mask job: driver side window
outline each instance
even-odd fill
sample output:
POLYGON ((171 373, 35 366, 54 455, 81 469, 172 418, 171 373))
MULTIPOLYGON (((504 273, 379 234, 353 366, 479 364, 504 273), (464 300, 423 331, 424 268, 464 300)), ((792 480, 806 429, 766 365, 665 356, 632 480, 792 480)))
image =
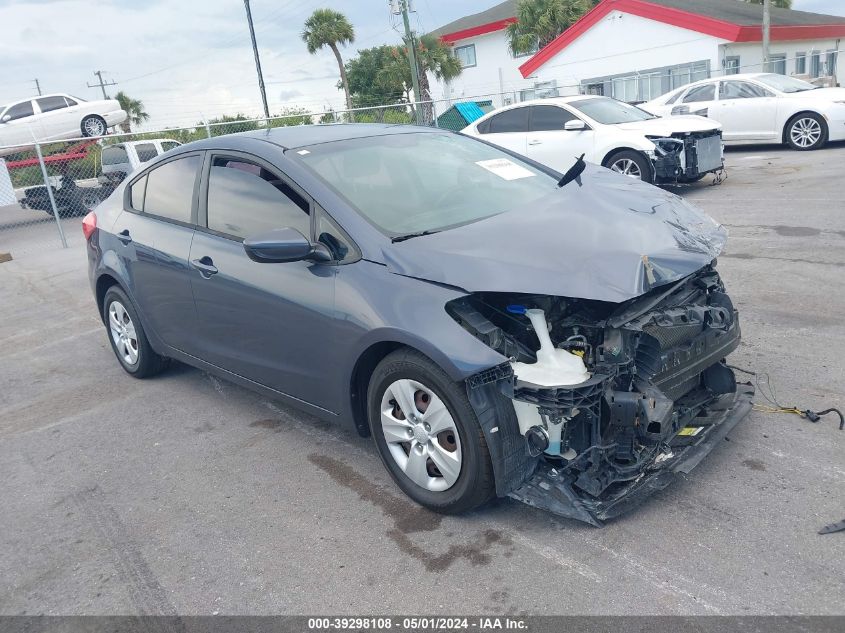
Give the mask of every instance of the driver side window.
POLYGON ((715 84, 706 84, 701 86, 696 87, 689 90, 683 99, 683 103, 715 101, 715 84))
POLYGON ((213 159, 209 175, 207 202, 207 227, 216 232, 242 239, 268 231, 288 227, 295 229, 310 238, 310 219, 308 202, 285 181, 258 164, 241 159, 218 156, 213 159))
POLYGON ((719 96, 721 100, 741 99, 766 97, 767 96, 773 96, 765 90, 753 84, 747 82, 733 81, 724 81, 720 82, 720 92, 719 96))

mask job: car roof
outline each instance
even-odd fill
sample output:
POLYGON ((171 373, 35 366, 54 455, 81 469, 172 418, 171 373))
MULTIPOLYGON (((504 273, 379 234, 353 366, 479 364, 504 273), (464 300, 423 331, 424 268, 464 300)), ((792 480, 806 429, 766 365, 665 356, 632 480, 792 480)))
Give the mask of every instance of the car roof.
POLYGON ((130 141, 125 141, 117 143, 105 145, 102 147, 105 149, 113 147, 126 146, 132 146, 140 144, 152 143, 157 142, 167 142, 165 141, 175 142, 182 146, 183 143, 174 139, 168 138, 155 138, 153 139, 146 139, 130 141))
POLYGON ((291 149, 306 146, 358 138, 414 133, 445 131, 434 128, 403 124, 399 125, 359 123, 340 123, 336 124, 316 124, 269 128, 237 133, 195 141, 181 146, 180 150, 214 149, 220 142, 216 139, 226 138, 228 144, 237 143, 237 138, 253 138, 274 144, 284 149, 291 149))

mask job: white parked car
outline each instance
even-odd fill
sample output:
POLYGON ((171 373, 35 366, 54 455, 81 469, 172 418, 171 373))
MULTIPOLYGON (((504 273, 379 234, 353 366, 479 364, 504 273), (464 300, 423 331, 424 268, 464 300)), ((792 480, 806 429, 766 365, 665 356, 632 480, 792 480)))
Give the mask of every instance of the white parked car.
POLYGON ((734 75, 695 82, 639 106, 647 111, 663 116, 696 114, 708 117, 722 124, 725 143, 785 143, 798 150, 811 150, 823 147, 827 141, 845 140, 845 88, 822 88, 793 77, 769 73, 755 73, 734 75))
POLYGON ((129 174, 133 172, 147 162, 169 150, 173 149, 181 145, 180 142, 170 139, 146 139, 148 140, 130 141, 104 146, 101 153, 102 173, 108 179, 120 182, 129 174))
POLYGON ((695 116, 662 118, 630 105, 607 97, 595 96, 575 96, 527 101, 493 111, 469 125, 462 132, 516 152, 563 173, 570 168, 577 157, 584 153, 585 160, 648 182, 690 182, 700 179, 707 173, 722 170, 723 162, 720 127, 711 120, 695 116))
POLYGON ((64 94, 51 94, 21 101, 0 107, 0 156, 19 151, 20 147, 8 149, 3 146, 30 145, 35 140, 46 142, 83 137, 104 136, 110 127, 118 125, 126 120, 127 115, 116 100, 87 101, 64 94))

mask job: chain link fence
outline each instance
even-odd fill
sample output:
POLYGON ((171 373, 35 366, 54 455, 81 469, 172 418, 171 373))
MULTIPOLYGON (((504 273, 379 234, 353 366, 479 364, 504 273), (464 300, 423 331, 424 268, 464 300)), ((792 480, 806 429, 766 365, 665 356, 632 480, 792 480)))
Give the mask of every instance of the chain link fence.
POLYGON ((352 123, 417 124, 460 130, 468 123, 453 105, 443 102, 428 101, 420 103, 402 103, 345 110, 316 112, 301 111, 267 119, 233 115, 200 122, 193 126, 135 133, 114 133, 102 137, 80 138, 48 143, 35 143, 24 146, 0 146, 0 252, 20 252, 60 246, 64 247, 82 244, 81 219, 114 191, 127 176, 154 158, 176 147, 196 140, 228 134, 286 126, 352 123))

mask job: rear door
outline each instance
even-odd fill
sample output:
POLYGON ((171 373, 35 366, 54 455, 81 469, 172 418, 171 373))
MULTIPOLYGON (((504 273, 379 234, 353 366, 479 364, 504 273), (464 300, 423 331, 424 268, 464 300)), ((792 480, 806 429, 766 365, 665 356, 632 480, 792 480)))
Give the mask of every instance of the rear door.
POLYGON ((112 230, 121 245, 118 250, 129 274, 131 290, 145 323, 166 345, 190 354, 196 354, 196 312, 191 292, 188 260, 195 224, 199 178, 203 155, 199 152, 181 156, 161 164, 132 181, 127 189, 124 211, 117 219, 112 230))
POLYGON ((561 172, 565 172, 581 154, 586 154, 587 161, 593 159, 595 132, 588 126, 582 130, 565 130, 564 126, 569 121, 581 119, 562 107, 551 105, 535 105, 530 108, 526 156, 561 172))
POLYGON ((713 116, 713 109, 717 101, 717 82, 712 82, 695 86, 686 91, 673 107, 672 112, 673 115, 684 115, 688 114, 714 118, 716 121, 721 122, 713 116))
POLYGON ((257 263, 248 258, 243 248, 243 239, 274 229, 291 227, 313 240, 312 217, 316 211, 313 201, 278 169, 257 157, 237 152, 210 153, 205 170, 199 226, 191 248, 191 284, 198 314, 199 358, 238 375, 313 405, 332 410, 338 397, 325 389, 324 372, 336 362, 332 335, 334 323, 334 297, 336 265, 306 261, 279 263, 257 263))
POLYGON ((529 127, 529 106, 523 106, 505 110, 478 124, 477 129, 482 138, 487 141, 515 152, 526 155, 527 139, 529 127))
POLYGON ((712 109, 712 118, 723 124, 723 139, 728 140, 765 140, 779 137, 779 132, 776 128, 777 116, 777 99, 773 93, 751 82, 739 80, 720 80, 719 99, 712 109))

